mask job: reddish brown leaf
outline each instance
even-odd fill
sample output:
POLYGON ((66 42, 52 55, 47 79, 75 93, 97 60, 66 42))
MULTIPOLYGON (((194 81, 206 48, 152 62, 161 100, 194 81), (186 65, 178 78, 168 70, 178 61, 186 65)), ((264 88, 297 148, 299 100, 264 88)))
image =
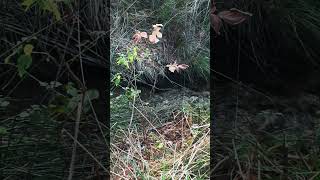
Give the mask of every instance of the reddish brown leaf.
POLYGON ((218 13, 218 17, 219 17, 225 21, 223 22, 225 22, 231 25, 236 25, 241 23, 247 19, 251 16, 252 16, 252 14, 238 10, 239 9, 232 8, 232 9, 224 11, 222 11, 218 13))
POLYGON ((185 64, 182 64, 178 65, 178 67, 179 69, 184 70, 188 68, 189 66, 185 64))
POLYGON ((136 32, 133 36, 132 38, 134 43, 139 43, 140 42, 142 37, 145 38, 149 37, 148 36, 146 32, 144 32, 136 31, 136 32))
POLYGON ((132 38, 134 43, 137 43, 141 41, 141 37, 140 33, 135 33, 137 34, 134 34, 132 38))
POLYGON ((222 21, 221 21, 220 17, 216 16, 218 15, 212 14, 211 15, 211 24, 214 30, 217 34, 220 34, 220 29, 222 25, 222 21))

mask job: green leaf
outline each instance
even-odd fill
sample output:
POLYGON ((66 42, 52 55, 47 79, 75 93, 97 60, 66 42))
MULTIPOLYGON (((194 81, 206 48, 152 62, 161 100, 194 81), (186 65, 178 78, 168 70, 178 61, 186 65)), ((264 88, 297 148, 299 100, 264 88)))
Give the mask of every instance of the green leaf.
POLYGON ((131 88, 126 87, 126 92, 125 93, 128 98, 134 98, 138 96, 141 92, 142 91, 137 89, 136 91, 135 89, 131 87, 131 88))
POLYGON ((61 20, 61 16, 57 3, 53 0, 48 0, 42 5, 44 5, 43 9, 53 13, 53 14, 58 21, 61 20))
POLYGON ((129 69, 129 64, 126 58, 122 56, 117 59, 117 64, 119 65, 123 65, 129 69))
POLYGON ((99 98, 99 91, 95 89, 91 89, 87 91, 86 94, 84 101, 87 102, 85 101, 97 99, 99 98))
POLYGON ((78 104, 80 101, 80 95, 76 96, 75 96, 70 99, 67 105, 67 110, 65 111, 71 111, 75 109, 78 105, 78 104))
POLYGON ((24 111, 25 112, 21 112, 18 116, 22 118, 28 117, 30 114, 29 113, 24 111))
POLYGON ((24 46, 24 53, 27 55, 31 55, 32 52, 34 47, 32 44, 28 44, 24 46))
POLYGON ((27 72, 26 70, 31 66, 32 62, 32 57, 29 55, 24 55, 26 54, 22 55, 18 58, 17 64, 18 72, 20 77, 24 77, 22 76, 27 72))
POLYGON ((0 126, 0 135, 4 135, 7 134, 7 129, 4 127, 0 126))
POLYGON ((26 6, 25 11, 26 11, 37 1, 35 0, 23 0, 22 4, 20 5, 25 6, 26 6))
POLYGON ((121 78, 121 73, 117 73, 117 75, 116 73, 112 80, 112 83, 113 81, 115 85, 117 88, 120 84, 121 80, 122 76, 121 78))
POLYGON ((130 63, 133 63, 134 59, 134 58, 133 54, 129 53, 128 54, 128 58, 130 63))
POLYGON ((164 146, 165 145, 161 142, 156 145, 156 146, 158 149, 162 149, 164 146))
POLYGON ((62 85, 60 82, 56 81, 51 81, 50 84, 50 86, 48 87, 52 88, 56 88, 62 85))
POLYGON ((135 47, 133 49, 133 55, 135 59, 137 58, 138 54, 138 49, 139 48, 135 47))
POLYGON ((72 0, 63 0, 63 3, 69 6, 73 5, 72 4, 72 0))
POLYGON ((98 99, 99 97, 99 91, 95 89, 91 89, 87 91, 85 96, 84 99, 84 106, 83 108, 84 112, 88 112, 91 109, 90 102, 91 101, 95 99, 98 99))
POLYGON ((74 86, 73 88, 73 83, 69 82, 66 86, 66 90, 69 95, 73 96, 77 96, 79 94, 79 90, 77 90, 74 86))
POLYGON ((4 61, 6 65, 7 64, 10 63, 10 56, 9 56, 7 57, 6 57, 4 61))
POLYGON ((8 101, 2 101, 1 103, 0 101, 0 106, 2 107, 6 107, 11 103, 8 101))

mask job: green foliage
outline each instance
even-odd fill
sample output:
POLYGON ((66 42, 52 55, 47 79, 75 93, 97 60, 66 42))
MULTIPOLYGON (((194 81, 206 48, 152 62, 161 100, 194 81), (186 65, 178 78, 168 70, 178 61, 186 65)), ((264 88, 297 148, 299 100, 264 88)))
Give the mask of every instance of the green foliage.
POLYGON ((190 73, 207 81, 209 81, 210 73, 210 59, 207 55, 210 53, 204 54, 206 53, 201 53, 203 54, 198 54, 197 56, 193 58, 192 63, 190 69, 190 73))
POLYGON ((0 137, 2 135, 6 135, 7 133, 7 129, 4 127, 0 126, 0 137))
POLYGON ((192 117, 194 125, 195 124, 205 124, 210 123, 210 103, 208 100, 202 99, 198 99, 198 98, 193 101, 192 100, 189 102, 184 102, 182 105, 182 112, 186 113, 187 115, 192 117))
POLYGON ((174 18, 175 13, 177 13, 176 4, 176 0, 164 0, 163 4, 160 7, 158 11, 159 11, 158 14, 159 22, 168 22, 173 16, 174 18))
POLYGON ((18 73, 20 77, 23 77, 27 72, 26 70, 31 66, 32 62, 32 57, 29 55, 24 54, 22 55, 18 58, 17 63, 18 73))
POLYGON ((110 81, 114 83, 117 88, 120 84, 121 80, 121 73, 116 73, 118 74, 115 74, 112 80, 110 81))
MULTIPOLYGON (((133 64, 134 62, 139 60, 138 55, 138 47, 134 46, 132 47, 127 49, 127 54, 119 54, 119 56, 117 59, 117 64, 121 66, 123 66, 129 71, 133 71, 133 64)), ((126 95, 128 99, 133 99, 137 97, 141 92, 141 91, 135 88, 130 87, 126 87, 125 90, 125 95, 126 95)), ((121 80, 123 79, 122 77, 122 73, 119 72, 115 74, 112 79, 111 82, 113 82, 116 87, 120 86, 121 80)), ((137 78, 136 77, 136 76, 133 72, 132 78, 137 78)), ((135 80, 137 79, 133 79, 135 80)))
POLYGON ((130 68, 129 66, 133 63, 134 63, 135 60, 138 60, 138 48, 134 46, 132 49, 129 49, 128 48, 126 56, 125 54, 120 54, 118 58, 117 59, 117 64, 120 65, 124 66, 128 69, 130 68))
POLYGON ((27 55, 31 56, 32 50, 33 52, 34 46, 31 44, 26 44, 24 47, 24 54, 27 55))
MULTIPOLYGON (((58 95, 54 98, 53 99, 49 105, 50 111, 54 113, 63 114, 67 114, 71 112, 77 107, 81 100, 82 92, 76 88, 75 88, 73 83, 69 82, 65 87, 65 91, 68 95, 69 96, 59 95, 58 95)), ((85 92, 85 94, 83 102, 83 112, 88 113, 91 108, 90 101, 94 100, 99 98, 99 94, 98 90, 94 89, 90 89, 85 92)), ((54 84, 54 81, 49 84, 54 84)), ((51 85, 50 88, 52 87, 51 85)))
POLYGON ((83 111, 86 113, 90 111, 91 107, 90 102, 99 98, 100 94, 99 96, 99 91, 95 89, 90 89, 86 91, 84 99, 83 111))
POLYGON ((128 70, 129 68, 129 62, 127 58, 122 54, 118 57, 117 62, 118 65, 122 65, 125 66, 128 70))
POLYGON ((125 94, 128 98, 129 99, 133 99, 137 97, 141 92, 141 90, 135 89, 131 87, 129 88, 130 87, 126 87, 126 93, 125 94))
MULTIPOLYGON (((154 82, 158 78, 164 75, 164 70, 166 66, 176 60, 178 64, 187 64, 191 68, 195 67, 193 71, 185 70, 192 76, 185 76, 191 78, 201 76, 203 81, 208 79, 209 65, 209 50, 209 34, 210 30, 209 15, 209 2, 204 0, 196 1, 186 0, 188 1, 178 0, 167 0, 163 1, 142 1, 136 2, 132 1, 118 2, 111 9, 116 10, 112 14, 113 21, 111 39, 112 51, 114 54, 127 51, 129 38, 132 38, 132 30, 137 28, 143 31, 148 31, 150 24, 154 24, 159 23, 163 24, 163 41, 156 46, 143 46, 142 50, 152 49, 150 58, 141 57, 141 52, 138 57, 142 59, 148 60, 136 63, 137 70, 143 74, 139 77, 139 81, 150 83, 154 82), (129 4, 134 2, 134 8, 126 8, 129 4), (207 62, 198 62, 202 59, 207 62), (125 14, 125 16, 120 15, 125 14)), ((119 72, 116 65, 110 67, 115 73, 119 72)), ((125 77, 127 71, 120 71, 125 77)), ((126 65, 122 58, 122 64, 126 65)))
POLYGON ((118 133, 119 128, 120 129, 124 129, 128 127, 128 123, 129 123, 128 119, 130 119, 131 114, 130 101, 127 96, 123 95, 120 95, 116 97, 112 97, 110 100, 110 110, 111 114, 110 118, 110 122, 112 126, 111 131, 113 134, 111 135, 114 135, 114 133, 118 133))
POLYGON ((0 108, 5 108, 11 103, 5 98, 1 97, 1 94, 0 97, 0 108))
MULTIPOLYGON (((0 152, 0 179, 31 179, 38 180, 65 179, 67 173, 66 169, 69 165, 70 156, 72 147, 71 138, 66 135, 64 131, 73 133, 75 113, 70 113, 74 102, 79 102, 77 97, 81 93, 75 85, 67 90, 61 82, 61 75, 68 77, 69 73, 63 62, 68 59, 60 57, 74 57, 74 49, 78 50, 78 41, 71 41, 63 46, 56 45, 65 41, 68 33, 71 39, 76 38, 73 28, 66 22, 59 20, 64 17, 64 12, 73 14, 74 10, 70 3, 70 8, 65 8, 65 4, 69 3, 73 0, 24 0, 12 1, 0 2, 1 18, 1 41, 1 61, 7 64, 0 67, 2 81, 1 92, 6 94, 4 99, 0 94, 0 135, 1 141, 0 152), (58 79, 51 82, 44 79, 58 79), (30 103, 41 104, 30 106, 30 103), (55 71, 59 67, 60 72, 55 71), (23 77, 19 81, 19 76, 23 77)), ((108 27, 105 4, 100 1, 79 1, 81 8, 81 26, 85 25, 85 29, 81 28, 81 34, 91 38, 91 31, 105 31, 108 27)), ((98 133, 92 131, 96 121, 90 111, 91 109, 90 101, 99 98, 98 90, 89 89, 84 98, 84 112, 81 117, 85 121, 81 121, 81 133, 85 132, 83 126, 90 127, 85 137, 80 135, 78 139, 80 143, 87 147, 90 151, 101 152, 105 151, 98 133), (94 147, 97 143, 99 147, 94 147)), ((87 38, 80 38, 84 54, 91 54, 95 58, 106 47, 103 43, 94 42, 86 45, 87 38), (87 51, 89 46, 95 50, 87 51)), ((86 167, 80 170, 76 167, 76 171, 73 179, 83 179, 91 174, 86 167)), ((77 159, 81 160, 85 160, 83 153, 77 153, 77 159)), ((75 166, 79 165, 78 160, 75 166)))
POLYGON ((10 55, 6 57, 5 62, 5 63, 9 64, 12 56, 13 56, 16 54, 20 55, 19 56, 17 60, 16 67, 17 65, 18 74, 21 78, 22 77, 27 73, 27 71, 30 67, 32 63, 32 58, 31 54, 32 54, 34 48, 32 44, 25 44, 23 48, 23 52, 21 52, 22 48, 22 46, 20 46, 14 50, 14 52, 10 55))
POLYGON ((22 4, 20 5, 25 6, 26 11, 30 9, 32 5, 38 6, 41 10, 46 11, 47 11, 53 14, 56 20, 61 20, 61 14, 59 10, 58 3, 59 2, 64 2, 66 4, 70 3, 67 1, 48 0, 23 0, 22 4))
POLYGON ((157 143, 156 141, 155 147, 160 150, 164 148, 164 143, 160 141, 158 141, 157 143))

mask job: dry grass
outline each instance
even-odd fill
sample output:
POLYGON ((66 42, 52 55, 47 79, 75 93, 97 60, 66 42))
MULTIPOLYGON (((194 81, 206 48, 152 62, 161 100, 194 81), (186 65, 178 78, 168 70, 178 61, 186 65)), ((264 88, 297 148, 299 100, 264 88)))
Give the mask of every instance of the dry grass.
MULTIPOLYGON (((137 113, 134 113, 132 126, 126 125, 118 126, 111 130, 111 169, 114 179, 120 178, 129 179, 177 179, 181 178, 194 179, 208 179, 209 173, 209 148, 210 140, 209 135, 210 131, 209 126, 209 107, 205 110, 201 111, 202 108, 197 107, 193 104, 194 109, 189 106, 183 107, 181 100, 174 105, 176 110, 172 113, 172 106, 165 106, 158 100, 160 95, 152 100, 145 102, 143 106, 135 104, 128 105, 137 113), (164 110, 169 115, 163 115, 164 110), (147 108, 145 103, 150 103, 147 108), (160 106, 164 109, 156 108, 160 106), (147 111, 152 109, 155 111, 147 111)), ((185 97, 186 102, 191 100, 185 97)))

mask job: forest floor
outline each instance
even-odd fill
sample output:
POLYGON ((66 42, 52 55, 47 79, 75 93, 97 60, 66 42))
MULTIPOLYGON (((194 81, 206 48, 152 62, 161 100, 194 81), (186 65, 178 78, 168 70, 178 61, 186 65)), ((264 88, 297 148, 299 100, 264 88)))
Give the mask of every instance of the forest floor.
POLYGON ((215 179, 314 179, 320 178, 320 97, 314 94, 303 92, 294 96, 276 96, 268 95, 250 88, 229 84, 215 87, 213 96, 214 100, 214 112, 211 113, 215 126, 210 128, 210 102, 209 92, 196 92, 186 89, 178 89, 155 94, 149 97, 144 94, 143 100, 139 99, 134 106, 132 103, 125 103, 125 96, 120 96, 112 99, 111 112, 118 112, 112 113, 111 148, 112 169, 115 179, 126 177, 145 179, 174 179, 182 177, 189 179, 207 179, 210 175, 209 169, 210 151, 209 131, 213 131, 213 153, 211 157, 214 163, 211 167, 212 175, 215 179), (128 125, 128 119, 132 119, 132 126, 128 125), (127 119, 119 123, 119 117, 127 119), (133 114, 129 107, 135 107, 133 114), (122 105, 126 104, 126 108, 122 105))
POLYGON ((213 176, 217 179, 305 179, 320 179, 320 99, 318 95, 306 92, 302 92, 293 96, 270 96, 249 88, 237 85, 225 85, 215 87, 214 102, 214 115, 216 127, 210 129, 215 133, 214 139, 214 165, 213 176))
POLYGON ((127 98, 123 95, 112 98, 111 103, 111 171, 113 175, 113 179, 129 178, 138 179, 177 179, 181 178, 192 179, 209 179, 210 143, 210 101, 209 92, 199 93, 186 89, 176 89, 151 95, 142 99, 138 98, 135 103, 127 102, 127 98), (123 121, 118 120, 123 118, 123 121))

